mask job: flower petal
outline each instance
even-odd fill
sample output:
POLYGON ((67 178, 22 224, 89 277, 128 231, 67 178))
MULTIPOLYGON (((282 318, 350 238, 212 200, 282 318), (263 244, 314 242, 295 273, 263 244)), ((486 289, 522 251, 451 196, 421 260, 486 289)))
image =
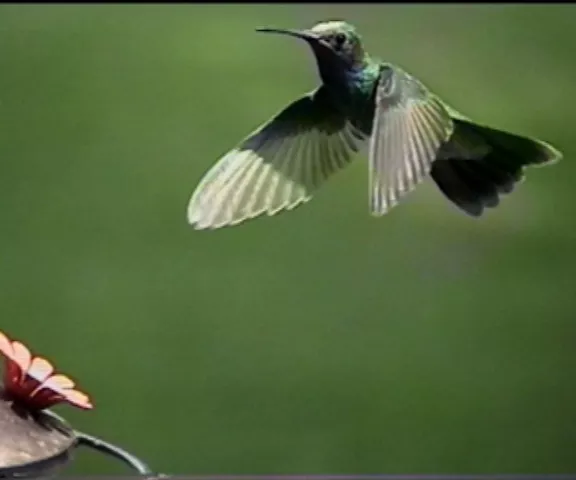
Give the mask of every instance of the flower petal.
POLYGON ((12 358, 13 356, 13 350, 12 345, 9 339, 0 331, 0 353, 1 353, 7 358, 12 358))
POLYGON ((36 380, 40 382, 44 382, 54 372, 54 368, 50 362, 45 359, 41 357, 35 357, 32 361, 29 369, 27 374, 32 377, 36 380))
POLYGON ((6 358, 6 361, 4 375, 4 385, 6 389, 19 386, 19 385, 24 377, 22 370, 20 368, 13 360, 6 358))
POLYGON ((4 394, 13 401, 31 410, 42 410, 61 402, 66 402, 74 406, 85 409, 91 409, 93 406, 88 396, 82 392, 74 389, 76 383, 67 376, 60 374, 54 374, 55 370, 52 364, 47 360, 41 357, 33 357, 29 349, 19 341, 12 341, 0 331, 0 354, 5 357, 4 382, 4 394))
POLYGON ((35 391, 37 391, 40 386, 40 382, 34 378, 28 375, 24 375, 21 380, 21 381, 11 387, 12 390, 18 391, 18 396, 21 398, 33 396, 35 391))
POLYGON ((12 360, 18 364, 18 365, 24 373, 28 373, 27 372, 30 366, 32 357, 30 352, 28 348, 24 345, 17 341, 12 342, 13 353, 12 360))
POLYGON ((64 401, 64 396, 61 394, 49 389, 42 388, 38 389, 25 399, 27 407, 36 410, 42 410, 53 406, 60 402, 64 401))
POLYGON ((66 401, 71 404, 84 409, 92 409, 93 407, 87 395, 77 390, 68 390, 62 393, 65 398, 65 402, 66 401))
POLYGON ((58 374, 48 378, 43 384, 41 388, 48 388, 58 393, 62 393, 66 390, 74 388, 75 384, 70 378, 64 375, 58 374))

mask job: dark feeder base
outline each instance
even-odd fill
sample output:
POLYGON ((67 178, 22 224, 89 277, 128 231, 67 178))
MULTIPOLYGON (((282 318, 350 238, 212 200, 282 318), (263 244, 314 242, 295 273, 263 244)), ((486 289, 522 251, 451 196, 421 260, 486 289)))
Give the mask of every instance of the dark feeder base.
POLYGON ((10 402, 0 400, 0 478, 31 478, 53 476, 66 467, 73 458, 73 451, 79 446, 89 447, 123 462, 142 475, 157 477, 146 464, 131 454, 116 446, 97 438, 75 430, 61 417, 47 410, 32 414, 25 411, 20 411, 10 402))

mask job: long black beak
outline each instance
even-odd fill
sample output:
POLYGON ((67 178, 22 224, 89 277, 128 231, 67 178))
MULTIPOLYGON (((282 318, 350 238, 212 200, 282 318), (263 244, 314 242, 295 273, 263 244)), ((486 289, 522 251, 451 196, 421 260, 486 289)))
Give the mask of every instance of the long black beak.
POLYGON ((310 42, 318 41, 319 37, 315 34, 309 31, 303 30, 282 29, 272 28, 259 28, 255 31, 265 33, 273 33, 287 35, 301 39, 310 42))

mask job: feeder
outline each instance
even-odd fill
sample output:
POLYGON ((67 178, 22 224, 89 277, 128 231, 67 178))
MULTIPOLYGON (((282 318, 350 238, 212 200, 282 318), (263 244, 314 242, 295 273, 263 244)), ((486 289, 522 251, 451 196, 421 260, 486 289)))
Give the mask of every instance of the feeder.
POLYGON ((81 446, 88 447, 125 463, 139 474, 157 478, 146 464, 136 457, 117 446, 98 438, 76 430, 63 418, 48 409, 59 403, 66 403, 84 409, 92 409, 92 404, 88 396, 75 388, 75 383, 67 376, 57 373, 51 363, 41 357, 34 357, 25 345, 19 342, 10 340, 0 331, 0 354, 5 358, 3 381, 0 385, 0 478, 34 478, 54 476, 69 465, 73 459, 76 448, 81 446))

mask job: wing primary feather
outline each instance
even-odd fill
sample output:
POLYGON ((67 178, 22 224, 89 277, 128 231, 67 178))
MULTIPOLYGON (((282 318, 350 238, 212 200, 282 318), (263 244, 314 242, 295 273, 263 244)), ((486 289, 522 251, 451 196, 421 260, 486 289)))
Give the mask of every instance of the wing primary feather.
POLYGON ((387 66, 382 69, 381 77, 376 96, 376 105, 370 144, 370 159, 371 209, 373 214, 383 215, 400 202, 402 198, 416 187, 430 172, 440 148, 451 135, 453 126, 451 117, 438 99, 427 91, 418 81, 401 70, 387 66))
POLYGON ((319 149, 319 165, 320 181, 322 182, 329 178, 332 172, 334 172, 337 170, 331 166, 332 159, 329 155, 327 144, 327 138, 324 132, 320 132, 318 145, 319 149))
POLYGON ((343 168, 346 164, 345 156, 348 152, 346 144, 341 135, 337 135, 329 145, 330 157, 336 166, 336 170, 343 168))
POLYGON ((318 130, 314 130, 307 135, 309 135, 308 140, 309 138, 310 146, 308 152, 309 157, 308 161, 310 165, 311 173, 311 184, 314 189, 318 186, 320 179, 321 157, 319 141, 320 141, 320 136, 318 130))
MULTIPOLYGON (((286 166, 287 178, 294 178, 295 172, 300 171, 302 167, 301 162, 300 149, 301 147, 299 139, 293 142, 290 153, 291 162, 286 166)), ((286 182, 283 187, 285 200, 285 208, 290 208, 290 205, 297 200, 299 194, 297 193, 298 185, 294 182, 286 182)))
POLYGON ((191 197, 187 211, 188 221, 197 229, 213 229, 237 224, 265 213, 272 215, 284 210, 290 210, 310 199, 313 193, 333 174, 347 165, 366 140, 366 135, 362 136, 331 103, 331 99, 323 86, 315 92, 307 95, 289 105, 271 120, 258 128, 233 149, 221 157, 214 166, 205 173, 191 197))
POLYGON ((290 178, 291 173, 290 168, 291 164, 296 170, 298 167, 298 153, 299 141, 292 141, 289 144, 285 153, 284 154, 285 156, 282 162, 282 166, 279 170, 275 178, 274 190, 270 192, 271 197, 268 204, 269 206, 267 210, 268 215, 273 215, 289 205, 291 192, 295 184, 294 182, 287 181, 284 186, 281 186, 281 177, 290 178))

